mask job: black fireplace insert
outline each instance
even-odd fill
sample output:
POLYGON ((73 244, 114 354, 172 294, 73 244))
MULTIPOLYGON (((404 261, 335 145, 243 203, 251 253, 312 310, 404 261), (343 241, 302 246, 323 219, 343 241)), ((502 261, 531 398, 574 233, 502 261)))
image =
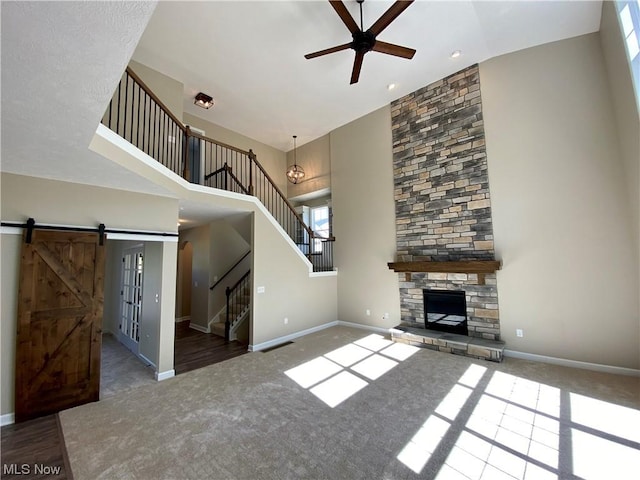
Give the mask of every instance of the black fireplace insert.
POLYGON ((465 291, 433 290, 423 289, 425 317, 425 328, 440 331, 464 335, 468 335, 466 300, 465 291))

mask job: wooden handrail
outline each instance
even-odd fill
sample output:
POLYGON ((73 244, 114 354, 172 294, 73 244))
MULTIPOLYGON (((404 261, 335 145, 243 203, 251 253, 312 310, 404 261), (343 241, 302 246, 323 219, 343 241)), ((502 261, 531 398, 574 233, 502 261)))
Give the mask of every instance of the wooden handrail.
POLYGON ((235 151, 242 154, 248 155, 251 159, 265 176, 269 182, 297 219, 303 226, 311 238, 314 238, 313 231, 306 225, 301 217, 277 185, 259 162, 253 152, 243 150, 233 146, 219 142, 211 138, 204 136, 192 131, 183 125, 183 123, 175 117, 164 103, 157 97, 140 77, 127 65, 126 71, 140 86, 150 97, 180 128, 186 135, 235 151))
POLYGON ((275 190, 286 204, 291 211, 303 226, 307 233, 309 234, 310 238, 315 238, 314 233, 309 226, 306 225, 302 218, 295 210, 295 209, 288 199, 287 199, 279 188, 266 171, 258 161, 254 159, 256 165, 262 172, 275 190))
POLYGON ((186 128, 183 124, 168 108, 151 90, 141 78, 127 65, 126 71, 134 80, 134 81, 140 85, 140 86, 151 99, 173 120, 184 133, 188 132, 186 128))
POLYGON ((230 145, 220 142, 208 137, 201 135, 196 132, 190 131, 189 136, 208 142, 209 142, 224 148, 235 151, 242 154, 249 156, 251 151, 246 151, 230 145))
POLYGON ((249 250, 230 268, 227 271, 221 278, 210 287, 210 290, 213 290, 217 285, 223 281, 225 277, 239 265, 251 252, 251 250, 249 250))
POLYGON ((251 270, 249 270, 231 287, 227 287, 227 295, 230 291, 231 292, 237 288, 241 283, 251 272, 251 270))
MULTIPOLYGON (((191 163, 189 158, 191 149, 188 139, 192 137, 203 142, 203 157, 213 171, 222 161, 226 161, 228 154, 233 170, 225 168, 224 187, 226 191, 229 177, 236 184, 229 187, 232 191, 256 196, 296 243, 302 234, 303 244, 308 245, 307 256, 311 251, 313 242, 317 237, 259 161, 252 150, 247 151, 194 132, 171 112, 164 103, 135 72, 131 67, 127 68, 109 105, 108 111, 103 118, 103 123, 162 164, 187 180, 192 181, 190 174, 191 163), (129 77, 133 84, 130 97, 128 92, 130 87, 129 77), (115 107, 115 120, 112 120, 112 107, 115 107), (137 108, 135 102, 137 92, 137 108), (121 95, 124 90, 123 100, 121 95), (120 129, 121 119, 123 124, 120 129)), ((205 180, 210 180, 217 173, 221 172, 220 168, 205 176, 205 180)))

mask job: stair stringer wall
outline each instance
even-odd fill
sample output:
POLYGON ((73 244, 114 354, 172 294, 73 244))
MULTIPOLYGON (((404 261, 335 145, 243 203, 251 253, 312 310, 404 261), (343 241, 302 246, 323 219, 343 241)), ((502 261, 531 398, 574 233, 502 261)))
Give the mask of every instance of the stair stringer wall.
POLYGON ((190 204, 211 208, 212 220, 241 213, 252 213, 252 276, 253 284, 250 326, 250 344, 260 344, 279 337, 291 334, 333 321, 337 318, 337 277, 336 273, 320 275, 313 273, 311 264, 260 201, 254 197, 196 185, 189 183, 119 136, 103 125, 99 125, 90 145, 91 150, 174 193, 175 197, 190 204), (264 293, 257 293, 260 287, 264 287, 264 293))

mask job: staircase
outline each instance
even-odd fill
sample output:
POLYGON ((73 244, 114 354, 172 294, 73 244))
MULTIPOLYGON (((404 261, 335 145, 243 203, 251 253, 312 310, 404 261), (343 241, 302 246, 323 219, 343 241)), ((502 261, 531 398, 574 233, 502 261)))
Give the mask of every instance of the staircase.
POLYGON ((210 325, 211 333, 224 338, 230 341, 237 340, 237 334, 239 329, 249 317, 251 305, 251 289, 248 283, 237 293, 237 302, 231 302, 229 307, 225 306, 218 318, 222 320, 210 325), (227 310, 229 313, 230 322, 229 329, 229 338, 225 337, 227 310))
POLYGON ((252 150, 245 151, 198 134, 192 131, 179 120, 128 66, 101 121, 104 125, 169 169, 189 182, 258 198, 311 263, 315 272, 333 270, 333 238, 319 238, 305 223, 282 192, 259 162, 252 150))

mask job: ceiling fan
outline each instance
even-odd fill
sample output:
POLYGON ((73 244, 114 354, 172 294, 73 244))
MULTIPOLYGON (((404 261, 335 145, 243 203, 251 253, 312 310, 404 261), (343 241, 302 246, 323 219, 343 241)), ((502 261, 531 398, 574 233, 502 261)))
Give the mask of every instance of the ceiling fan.
POLYGON ((362 5, 365 0, 357 0, 360 7, 360 28, 353 18, 342 1, 329 0, 329 2, 351 33, 354 41, 337 46, 305 55, 306 60, 352 48, 356 52, 350 84, 358 83, 364 55, 370 51, 374 51, 404 58, 410 59, 415 55, 416 50, 401 46, 380 41, 375 38, 415 0, 397 0, 366 32, 363 27, 362 5))

